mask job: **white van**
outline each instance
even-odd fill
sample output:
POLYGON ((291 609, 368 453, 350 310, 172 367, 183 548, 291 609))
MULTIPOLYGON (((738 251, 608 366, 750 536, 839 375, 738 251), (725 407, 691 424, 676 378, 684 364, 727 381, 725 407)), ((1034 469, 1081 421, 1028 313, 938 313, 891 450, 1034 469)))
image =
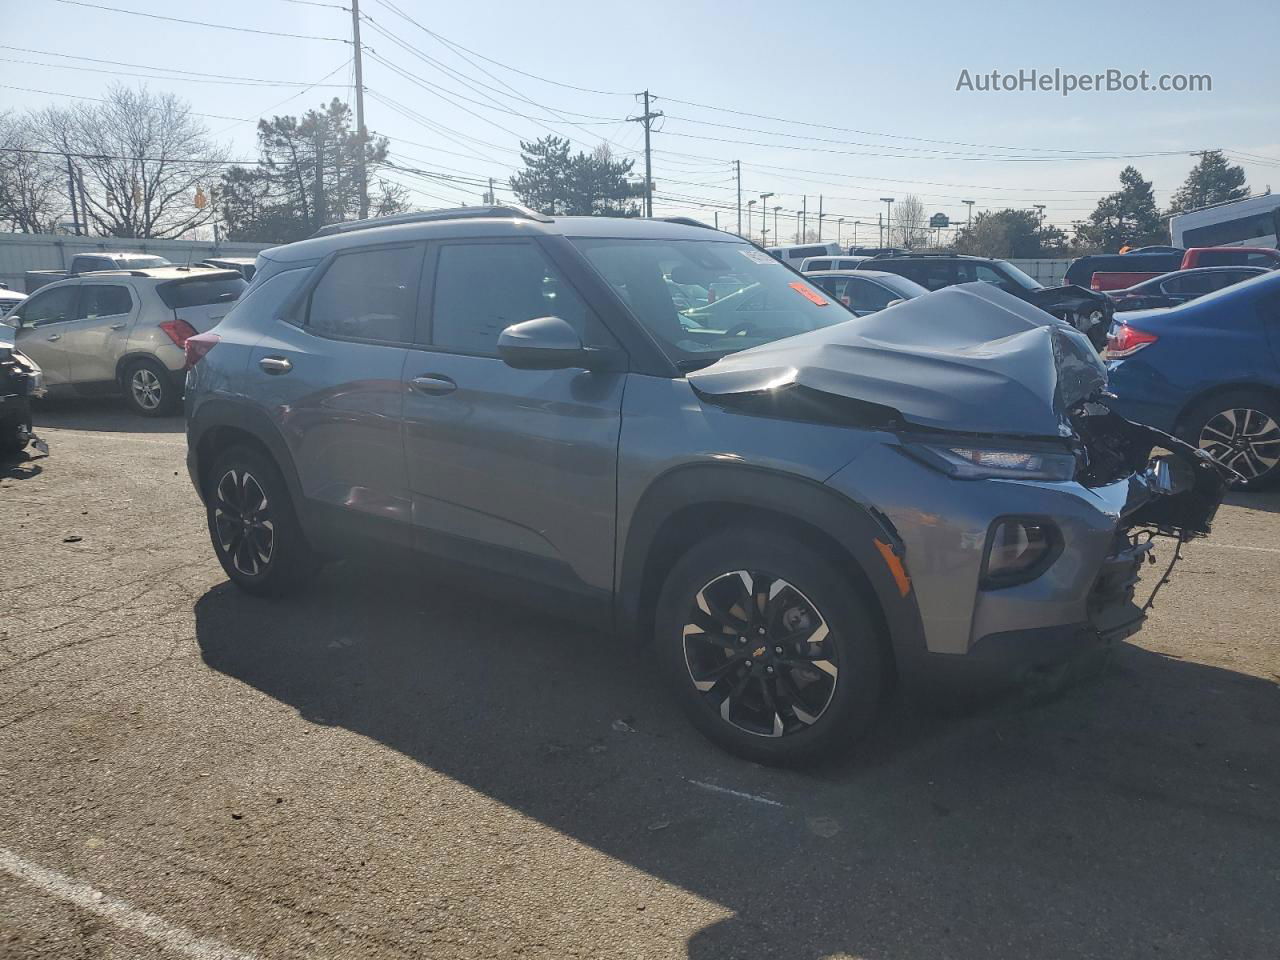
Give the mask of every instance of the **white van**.
POLYGON ((813 271, 842 270, 856 270, 859 264, 873 258, 864 256, 835 256, 825 255, 820 257, 807 257, 801 263, 799 268, 802 273, 807 273, 813 271))
POLYGON ((844 253, 840 246, 833 242, 819 244, 785 245, 766 248, 767 252, 782 262, 793 267, 799 268, 805 259, 814 257, 833 256, 838 256, 844 253))

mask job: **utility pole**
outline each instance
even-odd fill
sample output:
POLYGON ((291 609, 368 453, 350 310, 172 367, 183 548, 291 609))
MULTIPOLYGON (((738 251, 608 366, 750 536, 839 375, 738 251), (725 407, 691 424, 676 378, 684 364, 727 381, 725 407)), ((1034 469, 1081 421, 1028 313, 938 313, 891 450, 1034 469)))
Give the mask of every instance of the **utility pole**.
POLYGON ((822 227, 824 214, 823 211, 823 195, 820 195, 819 200, 818 227, 818 242, 822 244, 822 227))
POLYGON ((797 239, 797 243, 803 243, 807 241, 807 195, 802 196, 802 207, 800 231, 797 239))
POLYGON ((742 234, 742 224, 741 220, 742 206, 741 177, 741 171, 740 160, 734 160, 737 182, 737 232, 740 237, 742 234))
POLYGON ((881 201, 887 203, 887 212, 884 222, 884 229, 888 243, 886 244, 882 238, 881 247, 892 245, 891 225, 892 221, 892 205, 895 199, 892 197, 881 197, 881 201))
POLYGON ((967 223, 967 230, 971 229, 972 225, 973 207, 975 201, 971 200, 963 200, 962 202, 967 205, 968 210, 967 223))
POLYGON ((356 107, 356 117, 359 140, 358 174, 360 219, 368 219, 369 207, 366 159, 366 140, 367 136, 364 115, 364 90, 362 80, 362 49, 360 37, 360 23, 359 0, 351 0, 354 61, 354 76, 356 107))
POLYGON ((70 154, 69 153, 66 157, 69 196, 72 210, 74 232, 77 237, 81 235, 75 182, 70 154))
POLYGON ((775 244, 779 244, 780 242, 778 231, 778 212, 781 208, 780 204, 773 207, 774 221, 774 229, 773 233, 775 240, 774 239, 775 244))
POLYGON ((644 114, 639 117, 628 117, 629 121, 642 123, 644 131, 645 172, 645 217, 653 217, 652 196, 651 146, 650 142, 651 126, 653 120, 663 116, 662 111, 654 112, 650 110, 650 93, 647 89, 643 92, 644 114))
POLYGON ((87 193, 85 188, 82 168, 77 167, 76 171, 80 203, 80 212, 84 221, 84 235, 89 236, 88 211, 87 193))
POLYGON ((494 180, 491 176, 489 179, 489 190, 488 201, 490 205, 496 206, 496 196, 494 186, 494 180))
MULTIPOLYGON (((767 218, 768 214, 766 204, 768 199, 775 195, 773 192, 765 192, 760 195, 762 220, 762 246, 767 245, 766 239, 767 229, 767 218)), ((775 243, 777 242, 775 234, 775 243)))

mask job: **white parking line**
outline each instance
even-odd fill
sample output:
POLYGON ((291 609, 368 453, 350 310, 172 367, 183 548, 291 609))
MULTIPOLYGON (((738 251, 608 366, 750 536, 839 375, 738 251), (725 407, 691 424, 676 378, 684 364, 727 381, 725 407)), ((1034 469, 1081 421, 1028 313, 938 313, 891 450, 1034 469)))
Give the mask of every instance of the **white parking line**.
POLYGON ((107 895, 89 885, 28 861, 8 850, 0 848, 0 869, 56 897, 109 920, 121 928, 141 934, 156 942, 167 950, 200 960, 258 960, 254 955, 232 949, 212 940, 201 937, 192 932, 107 895))
POLYGON ((784 807, 782 803, 763 797, 704 782, 686 778, 687 782, 705 789, 734 796, 755 802, 776 807, 784 807))

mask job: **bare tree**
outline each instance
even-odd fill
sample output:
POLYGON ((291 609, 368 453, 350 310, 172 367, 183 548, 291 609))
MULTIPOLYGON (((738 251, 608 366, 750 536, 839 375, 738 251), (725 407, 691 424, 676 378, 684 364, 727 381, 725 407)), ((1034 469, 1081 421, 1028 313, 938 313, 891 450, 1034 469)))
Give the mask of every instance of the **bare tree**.
POLYGON ((206 127, 191 115, 189 105, 171 94, 153 94, 145 88, 111 87, 101 103, 81 103, 68 108, 49 107, 33 116, 47 149, 71 156, 84 173, 87 218, 104 235, 135 238, 173 238, 209 222, 215 216, 213 203, 197 209, 194 204, 197 188, 215 183, 228 156, 209 139, 206 127))
POLYGON ((894 205, 890 245, 896 245, 909 249, 927 245, 929 237, 929 228, 924 205, 918 196, 909 193, 894 205))
POLYGON ((0 113, 0 221, 16 232, 33 233, 53 232, 56 223, 66 209, 66 171, 59 166, 59 159, 44 153, 34 133, 30 118, 0 113))

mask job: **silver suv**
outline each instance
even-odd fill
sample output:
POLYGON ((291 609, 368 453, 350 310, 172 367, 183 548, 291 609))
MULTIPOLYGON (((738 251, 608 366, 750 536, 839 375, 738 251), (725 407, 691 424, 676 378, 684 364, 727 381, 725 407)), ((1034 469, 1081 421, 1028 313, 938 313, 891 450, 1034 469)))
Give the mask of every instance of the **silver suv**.
POLYGON ((4 318, 5 323, 16 328, 16 347, 41 366, 50 397, 62 394, 88 396, 122 392, 132 408, 142 415, 157 416, 174 412, 179 406, 183 384, 184 344, 189 336, 208 330, 220 321, 248 285, 238 272, 200 267, 171 266, 127 271, 98 272, 46 285, 25 299, 4 318))
POLYGON ((1106 409, 1106 370, 1084 335, 1020 299, 982 282, 926 294, 860 318, 756 245, 692 222, 543 216, 512 208, 469 208, 345 225, 261 255, 252 287, 216 329, 187 340, 188 467, 206 508, 213 550, 233 583, 259 594, 311 584, 324 560, 364 542, 414 550, 419 561, 453 575, 469 570, 504 597, 529 597, 640 638, 697 727, 726 748, 760 761, 794 761, 845 747, 870 721, 890 682, 925 690, 1040 673, 1134 632, 1143 620, 1133 589, 1157 533, 1179 539, 1206 534, 1224 489, 1215 463, 1179 440, 1121 419, 1106 409))

